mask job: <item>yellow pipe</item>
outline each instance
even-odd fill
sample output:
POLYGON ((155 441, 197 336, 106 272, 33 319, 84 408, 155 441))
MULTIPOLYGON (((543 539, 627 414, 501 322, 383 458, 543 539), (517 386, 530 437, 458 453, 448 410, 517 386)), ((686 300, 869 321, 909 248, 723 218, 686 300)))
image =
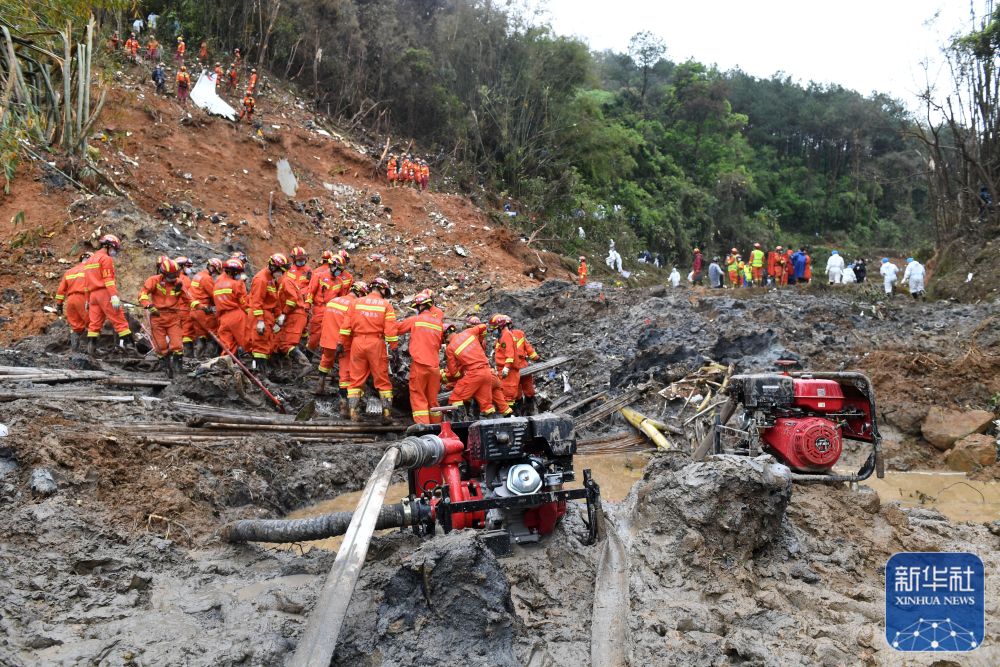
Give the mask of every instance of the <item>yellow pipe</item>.
POLYGON ((632 409, 627 407, 623 407, 619 410, 629 423, 649 438, 659 449, 672 449, 670 444, 662 433, 654 426, 653 421, 647 418, 643 415, 632 409))

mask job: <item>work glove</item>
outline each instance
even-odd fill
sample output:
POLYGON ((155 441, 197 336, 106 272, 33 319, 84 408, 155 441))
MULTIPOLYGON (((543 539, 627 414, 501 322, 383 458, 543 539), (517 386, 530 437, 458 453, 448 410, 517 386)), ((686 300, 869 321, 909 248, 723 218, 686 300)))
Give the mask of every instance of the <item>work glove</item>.
POLYGON ((118 295, 115 295, 110 298, 111 307, 115 310, 120 310, 122 306, 122 303, 118 295))
POLYGON ((502 370, 501 375, 502 378, 507 378, 510 370, 509 367, 505 366, 502 370))
POLYGON ((209 306, 204 309, 205 313, 210 315, 215 314, 216 310, 216 306, 209 306))
POLYGON ((63 301, 62 303, 61 301, 57 303, 56 310, 57 314, 61 315, 63 314, 64 306, 63 301))
POLYGON ((279 328, 283 326, 286 320, 286 315, 283 313, 278 316, 276 320, 276 324, 279 328))
POLYGON ((276 323, 272 326, 272 332, 276 334, 281 330, 281 325, 280 325, 276 323))
POLYGON ((339 360, 343 356, 345 352, 344 348, 342 344, 338 343, 335 350, 335 360, 339 360))
POLYGON ((160 313, 159 312, 158 309, 154 306, 150 306, 146 308, 151 317, 156 316, 160 313))
POLYGON ((256 326, 256 331, 258 335, 262 335, 264 334, 265 326, 265 322, 262 320, 258 320, 256 326))

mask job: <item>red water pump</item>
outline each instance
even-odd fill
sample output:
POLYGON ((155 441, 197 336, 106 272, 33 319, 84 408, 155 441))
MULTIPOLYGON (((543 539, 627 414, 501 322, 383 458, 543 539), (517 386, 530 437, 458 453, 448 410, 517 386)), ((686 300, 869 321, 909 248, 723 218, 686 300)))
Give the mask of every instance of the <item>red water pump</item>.
POLYGON ((770 453, 793 471, 793 478, 803 481, 857 481, 867 478, 877 468, 879 478, 884 475, 881 457, 881 439, 877 428, 873 386, 869 379, 861 373, 785 373, 734 375, 728 386, 730 401, 723 409, 711 435, 715 453, 730 453, 754 456, 763 452, 770 453), (832 470, 842 454, 845 438, 872 444, 871 454, 858 473, 851 475, 832 474, 832 470), (744 412, 735 426, 728 423, 740 404, 744 412))
POLYGON ((576 441, 572 420, 566 416, 548 413, 529 417, 482 420, 470 423, 447 423, 436 425, 413 425, 407 434, 439 439, 445 453, 435 463, 412 469, 408 473, 409 497, 402 502, 413 519, 410 523, 419 534, 433 533, 438 525, 445 532, 455 529, 471 528, 484 529, 486 542, 499 554, 509 553, 511 542, 523 543, 536 541, 553 531, 566 510, 568 500, 583 499, 587 502, 587 544, 595 540, 597 527, 595 518, 600 501, 600 491, 589 470, 583 470, 583 488, 568 489, 563 487, 576 479, 573 463, 576 441))

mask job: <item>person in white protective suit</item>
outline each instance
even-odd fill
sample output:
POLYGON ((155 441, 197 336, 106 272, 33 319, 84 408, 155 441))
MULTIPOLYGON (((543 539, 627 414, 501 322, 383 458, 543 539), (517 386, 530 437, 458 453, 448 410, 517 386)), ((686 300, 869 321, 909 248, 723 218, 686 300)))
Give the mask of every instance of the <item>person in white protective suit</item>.
POLYGON ((845 266, 845 267, 842 273, 842 278, 841 282, 844 284, 853 284, 857 282, 856 274, 851 266, 845 266))
POLYGON ((841 282, 843 271, 845 264, 844 260, 837 250, 833 250, 830 257, 827 262, 826 266, 826 270, 829 280, 829 284, 836 284, 841 282))
POLYGON ((901 283, 908 283, 911 296, 915 299, 923 298, 925 290, 924 284, 925 282, 925 267, 920 263, 911 257, 906 260, 907 263, 901 283))
POLYGON ((679 287, 681 281, 681 277, 676 267, 673 267, 671 272, 668 278, 671 286, 675 288, 679 287))
POLYGON ((609 246, 609 254, 606 259, 606 263, 608 267, 620 274, 622 273, 622 260, 621 256, 615 248, 615 241, 612 239, 609 246))
POLYGON ((883 257, 881 261, 880 273, 883 277, 885 293, 890 296, 893 292, 893 286, 897 280, 898 271, 899 271, 898 267, 887 258, 883 257))

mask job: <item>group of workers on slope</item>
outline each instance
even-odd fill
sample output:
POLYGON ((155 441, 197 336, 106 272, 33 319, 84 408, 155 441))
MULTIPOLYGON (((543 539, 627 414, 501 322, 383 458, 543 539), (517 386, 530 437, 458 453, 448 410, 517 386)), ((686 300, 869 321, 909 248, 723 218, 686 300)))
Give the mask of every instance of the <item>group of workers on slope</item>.
POLYGON ((427 189, 429 182, 429 167, 426 161, 422 159, 415 159, 409 154, 398 156, 390 153, 387 161, 386 172, 388 183, 390 187, 410 186, 423 191, 427 189))
MULTIPOLYGON (((707 266, 700 248, 694 248, 694 258, 688 281, 701 286, 702 277, 707 273, 712 288, 782 286, 811 283, 812 279, 812 259, 807 248, 803 247, 796 251, 779 246, 765 254, 760 243, 755 243, 746 261, 736 248, 732 248, 723 261, 716 255, 707 266)), ((829 284, 865 283, 867 275, 867 266, 863 257, 848 265, 838 250, 832 250, 825 268, 829 284)), ((908 283, 910 293, 915 299, 924 297, 926 269, 921 263, 911 257, 907 260, 901 283, 908 283)), ((898 278, 899 268, 887 258, 882 258, 880 270, 886 295, 891 295, 898 278)), ((588 270, 585 256, 579 256, 578 284, 583 287, 587 282, 588 270)), ((681 274, 674 266, 667 279, 674 288, 681 285, 681 274)))
MULTIPOLYGON (((319 265, 310 270, 306 249, 296 246, 287 256, 279 252, 270 256, 266 265, 247 282, 247 258, 240 252, 227 259, 211 258, 197 274, 190 258, 159 256, 155 273, 144 280, 138 296, 151 346, 167 376, 172 378, 184 356, 201 357, 218 353, 251 356, 253 370, 266 375, 274 358, 299 363, 307 374, 312 365, 304 350, 319 358, 317 394, 322 395, 336 366, 342 417, 361 420, 360 402, 369 376, 381 399, 383 420, 388 423, 393 393, 389 370, 400 368, 399 335, 409 335, 410 372, 408 381, 412 416, 414 423, 439 423, 438 396, 443 384, 450 392, 449 403, 460 421, 474 400, 481 415, 511 415, 518 400, 528 414, 536 412, 534 378, 519 373, 539 356, 522 330, 516 328, 510 316, 495 313, 486 324, 473 315, 460 325, 445 323, 444 312, 434 304, 434 293, 426 288, 412 299, 413 316, 399 320, 391 303, 392 287, 383 277, 375 278, 369 285, 355 278, 348 269, 350 258, 346 251, 324 251, 319 265), (487 332, 495 332, 492 368, 487 357, 487 332), (445 365, 440 364, 443 345, 445 365)), ((135 340, 118 293, 114 259, 123 248, 120 238, 108 233, 99 239, 99 250, 81 255, 79 262, 64 274, 55 298, 71 329, 70 349, 77 352, 85 335, 88 355, 96 355, 96 341, 106 320, 110 321, 123 347, 135 347, 135 340)))
MULTIPOLYGON (((215 62, 214 68, 209 70, 209 51, 207 43, 203 41, 199 47, 198 60, 204 70, 208 71, 218 93, 222 92, 220 86, 225 82, 225 92, 230 96, 237 95, 240 77, 240 68, 244 66, 242 56, 239 48, 234 49, 232 61, 226 70, 219 61, 215 62)), ((186 106, 189 100, 192 87, 191 75, 185 62, 187 47, 183 36, 178 36, 174 59, 178 69, 175 76, 176 96, 181 106, 186 106)), ((165 96, 167 76, 165 63, 160 60, 160 44, 151 33, 144 54, 150 63, 155 63, 151 75, 157 93, 165 96)), ((237 122, 252 122, 256 106, 255 96, 259 80, 256 68, 251 68, 246 88, 242 96, 240 113, 237 122)), ((140 57, 141 47, 134 32, 123 43, 116 31, 109 41, 109 49, 116 53, 122 48, 127 59, 137 64, 141 62, 140 57)))

